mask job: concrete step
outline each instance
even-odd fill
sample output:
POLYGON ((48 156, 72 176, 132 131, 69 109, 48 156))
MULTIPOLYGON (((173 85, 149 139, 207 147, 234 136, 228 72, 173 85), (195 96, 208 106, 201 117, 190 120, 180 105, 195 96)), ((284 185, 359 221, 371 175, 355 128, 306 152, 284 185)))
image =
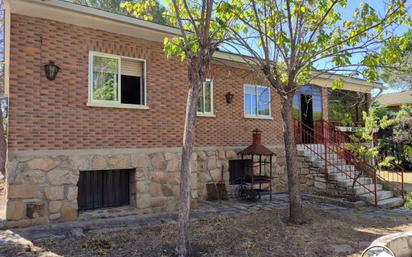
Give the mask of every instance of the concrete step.
POLYGON ((315 162, 319 160, 318 159, 317 156, 311 155, 304 155, 305 157, 304 156, 305 161, 311 162, 315 162))
POLYGON ((343 172, 339 171, 340 172, 335 171, 333 172, 328 172, 328 177, 330 180, 339 181, 343 181, 355 178, 359 173, 356 171, 347 171, 343 172))
MULTIPOLYGON (((359 195, 370 192, 366 189, 368 189, 373 192, 375 189, 374 184, 366 184, 362 186, 355 186, 353 189, 355 194, 358 195, 359 195)), ((377 191, 382 190, 383 186, 381 184, 377 184, 377 191)), ((350 187, 347 188, 350 189, 350 187)))
MULTIPOLYGON (((393 191, 383 190, 379 190, 378 192, 377 190, 377 195, 378 201, 380 200, 389 199, 387 198, 392 198, 394 194, 393 191)), ((373 204, 374 202, 374 194, 372 193, 364 193, 366 194, 362 194, 358 195, 359 198, 363 200, 373 204)))
MULTIPOLYGON (((352 186, 353 182, 353 179, 346 179, 342 180, 337 180, 337 184, 340 186, 345 186, 343 187, 352 186)), ((373 183, 373 182, 372 178, 368 177, 361 177, 357 179, 357 183, 358 182, 362 184, 369 184, 373 183)))
POLYGON ((388 209, 402 206, 403 204, 403 200, 401 196, 397 197, 394 197, 381 200, 378 201, 378 207, 388 209))
POLYGON ((299 149, 298 147, 297 151, 297 155, 305 155, 305 151, 303 149, 299 149))
MULTIPOLYGON (((339 170, 349 171, 353 171, 355 170, 355 166, 353 165, 349 165, 343 162, 342 163, 336 162, 330 162, 332 163, 328 163, 328 171, 329 169, 332 174, 334 170, 340 171, 339 170)), ((324 165, 323 163, 322 168, 324 165)))
POLYGON ((345 175, 346 173, 349 177, 350 174, 351 176, 359 174, 359 171, 355 170, 348 169, 342 168, 332 168, 328 169, 328 174, 340 174, 345 175))

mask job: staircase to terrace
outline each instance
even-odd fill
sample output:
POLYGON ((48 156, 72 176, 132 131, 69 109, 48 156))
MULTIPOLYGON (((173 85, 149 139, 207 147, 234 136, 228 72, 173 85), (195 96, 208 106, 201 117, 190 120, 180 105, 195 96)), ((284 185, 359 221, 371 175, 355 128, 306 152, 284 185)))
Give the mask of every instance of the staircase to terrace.
POLYGON ((345 145, 354 143, 349 135, 336 128, 325 121, 319 126, 312 128, 295 120, 295 137, 298 153, 305 156, 306 161, 310 161, 312 165, 323 170, 325 177, 325 193, 341 196, 351 196, 357 199, 362 200, 372 205, 383 208, 392 208, 402 206, 404 202, 405 192, 404 192, 403 169, 397 167, 384 171, 380 170, 377 165, 373 165, 363 157, 356 156, 347 149, 345 145))

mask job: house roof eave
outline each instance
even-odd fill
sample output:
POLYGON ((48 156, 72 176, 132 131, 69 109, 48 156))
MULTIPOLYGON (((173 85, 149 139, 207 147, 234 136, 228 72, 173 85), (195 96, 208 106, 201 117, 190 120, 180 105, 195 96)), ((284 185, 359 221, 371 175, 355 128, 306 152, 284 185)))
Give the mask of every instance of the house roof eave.
POLYGON ((164 37, 168 36, 172 37, 180 34, 180 30, 174 27, 163 25, 129 16, 117 14, 94 8, 59 0, 7 0, 10 4, 10 10, 12 14, 17 14, 59 21, 65 23, 107 31, 120 34, 126 34, 135 37, 145 38, 154 41, 163 42, 164 37))

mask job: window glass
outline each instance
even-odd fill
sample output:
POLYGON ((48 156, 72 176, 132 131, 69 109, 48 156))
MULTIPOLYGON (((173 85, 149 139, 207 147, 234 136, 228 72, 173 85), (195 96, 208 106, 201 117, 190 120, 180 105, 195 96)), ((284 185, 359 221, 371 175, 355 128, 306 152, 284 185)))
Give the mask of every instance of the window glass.
POLYGON ((204 114, 209 115, 213 114, 213 84, 212 80, 208 80, 203 83, 203 84, 201 89, 199 93, 199 97, 198 101, 197 112, 199 114, 204 114))
POLYGON ((99 104, 107 104, 111 105, 116 104, 139 105, 145 105, 145 88, 144 71, 145 65, 144 61, 130 58, 91 52, 91 59, 90 63, 91 67, 90 81, 89 88, 90 86, 91 101, 94 101, 99 104))
POLYGON ((270 89, 267 87, 260 86, 244 85, 244 111, 246 116, 267 117, 271 115, 270 110, 270 89))
POLYGON ((92 92, 93 100, 118 101, 118 66, 119 68, 118 58, 105 57, 99 56, 93 56, 93 79, 92 92))
POLYGON ((244 91, 245 89, 244 95, 245 113, 245 114, 250 115, 256 115, 256 88, 253 86, 245 86, 244 91))
POLYGON ((201 112, 200 113, 204 112, 204 104, 203 87, 200 90, 199 95, 197 112, 201 112))
POLYGON ((367 112, 367 99, 365 93, 356 92, 344 90, 328 90, 328 107, 329 121, 339 123, 343 125, 353 125, 359 122, 362 122, 363 116, 363 112, 367 112))
POLYGON ((211 85, 211 81, 206 81, 204 84, 204 112, 207 113, 211 113, 212 109, 212 98, 211 85))
POLYGON ((268 88, 259 87, 257 88, 258 106, 258 114, 261 115, 270 115, 270 99, 269 92, 268 88))
POLYGON ((322 120, 323 116, 322 101, 322 92, 320 87, 313 85, 306 85, 298 87, 295 93, 293 99, 293 118, 299 120, 300 120, 302 115, 306 115, 309 111, 308 107, 311 106, 312 117, 313 121, 317 122, 322 120), (306 101, 306 106, 302 106, 302 99, 304 100, 306 99, 311 101, 306 101))

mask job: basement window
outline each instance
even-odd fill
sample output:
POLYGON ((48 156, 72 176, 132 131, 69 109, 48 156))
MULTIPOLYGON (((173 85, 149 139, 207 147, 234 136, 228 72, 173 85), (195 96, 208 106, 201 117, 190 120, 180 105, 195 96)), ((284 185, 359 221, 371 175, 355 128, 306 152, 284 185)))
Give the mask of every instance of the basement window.
POLYGON ((89 101, 88 105, 92 106, 141 108, 146 106, 145 60, 94 52, 90 52, 89 59, 89 101))
POLYGON ((78 209, 81 211, 89 210, 112 207, 124 206, 130 204, 130 177, 133 172, 133 170, 124 169, 126 170, 107 170, 85 171, 80 171, 78 186, 78 209))

